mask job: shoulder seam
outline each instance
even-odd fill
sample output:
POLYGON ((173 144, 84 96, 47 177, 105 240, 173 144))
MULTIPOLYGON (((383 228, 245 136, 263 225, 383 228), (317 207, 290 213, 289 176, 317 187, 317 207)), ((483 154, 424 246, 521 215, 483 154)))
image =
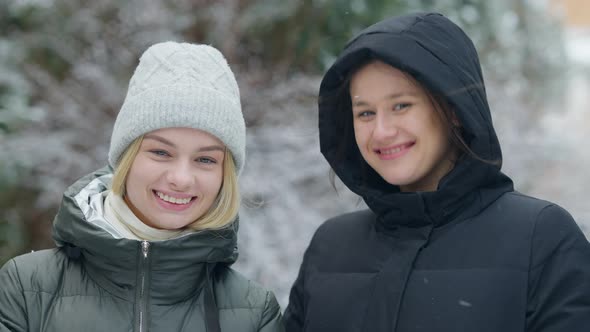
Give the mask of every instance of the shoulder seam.
POLYGON ((266 289, 265 300, 264 305, 260 315, 259 322, 257 327, 257 331, 260 331, 262 327, 261 325, 263 321, 265 311, 267 310, 269 301, 269 296, 270 292, 267 290, 266 289))
POLYGON ((546 210, 553 207, 560 207, 554 203, 550 203, 545 206, 539 211, 535 217, 532 234, 531 235, 531 244, 529 256, 529 272, 533 270, 538 268, 546 263, 550 259, 558 253, 562 252, 566 252, 576 247, 571 246, 564 248, 561 247, 561 242, 555 247, 557 247, 553 252, 540 262, 534 266, 532 266, 532 254, 533 248, 532 242, 534 238, 539 218, 540 215, 546 210))
MULTIPOLYGON (((28 307, 26 304, 26 300, 24 296, 25 291, 22 283, 22 279, 20 275, 19 269, 15 259, 11 259, 12 263, 13 263, 18 282, 21 291, 21 295, 23 298, 23 306, 25 310, 26 317, 29 317, 28 307)), ((27 331, 29 327, 29 322, 30 321, 26 320, 27 331)))
MULTIPOLYGON (((550 206, 549 204, 548 206, 543 207, 536 215, 534 219, 533 226, 531 234, 530 242, 529 255, 529 266, 528 270, 529 272, 532 270, 537 268, 537 266, 533 267, 532 265, 533 247, 533 243, 539 218, 542 212, 550 206)), ((517 196, 523 197, 527 197, 521 194, 517 196)), ((544 261, 539 264, 539 266, 543 264, 545 260, 544 261)))

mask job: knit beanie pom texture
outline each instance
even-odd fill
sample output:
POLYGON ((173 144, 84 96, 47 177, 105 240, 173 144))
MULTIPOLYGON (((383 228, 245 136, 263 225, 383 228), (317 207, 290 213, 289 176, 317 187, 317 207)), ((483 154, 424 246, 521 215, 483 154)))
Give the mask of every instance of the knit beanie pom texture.
POLYGON ((130 81, 127 95, 115 122, 109 152, 109 165, 116 167, 123 152, 137 137, 155 130, 164 128, 181 127, 193 128, 203 130, 219 138, 232 153, 239 174, 245 162, 245 124, 241 108, 239 90, 236 80, 226 60, 218 50, 211 46, 185 43, 166 42, 152 45, 144 52, 130 81))

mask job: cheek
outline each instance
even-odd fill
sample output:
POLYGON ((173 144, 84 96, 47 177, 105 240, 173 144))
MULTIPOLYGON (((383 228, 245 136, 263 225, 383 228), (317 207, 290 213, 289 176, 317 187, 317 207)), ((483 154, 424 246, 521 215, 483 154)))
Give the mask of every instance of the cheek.
POLYGON ((223 178, 221 174, 218 179, 214 182, 214 186, 216 194, 220 192, 223 182, 223 178))
POLYGON ((359 124, 355 124, 353 128, 354 129, 354 133, 355 139, 357 145, 361 151, 362 152, 368 141, 368 132, 367 128, 359 124))
POLYGON ((434 121, 433 119, 433 122, 431 126, 433 135, 434 136, 438 139, 441 145, 445 145, 448 144, 449 140, 449 130, 446 129, 441 121, 434 121))
POLYGON ((153 183, 155 178, 158 171, 146 163, 142 163, 140 159, 136 159, 136 160, 129 171, 125 182, 126 190, 130 195, 144 191, 146 187, 153 183))
POLYGON ((142 177, 141 173, 137 171, 137 168, 132 166, 132 167, 129 172, 126 179, 126 186, 129 192, 129 189, 136 189, 138 185, 140 185, 142 181, 142 177))
POLYGON ((213 194, 217 194, 220 190, 222 185, 223 175, 223 171, 224 170, 220 169, 216 171, 208 174, 204 174, 204 180, 209 191, 215 193, 213 194))
POLYGON ((139 188, 139 184, 136 178, 135 174, 133 174, 129 173, 125 182, 125 187, 126 195, 127 199, 129 199, 131 203, 135 205, 137 202, 138 192, 139 188))
POLYGON ((433 128, 431 132, 431 138, 432 142, 431 147, 431 154, 438 158, 438 159, 443 158, 452 150, 451 148, 450 137, 446 131, 440 126, 436 126, 438 127, 433 128))

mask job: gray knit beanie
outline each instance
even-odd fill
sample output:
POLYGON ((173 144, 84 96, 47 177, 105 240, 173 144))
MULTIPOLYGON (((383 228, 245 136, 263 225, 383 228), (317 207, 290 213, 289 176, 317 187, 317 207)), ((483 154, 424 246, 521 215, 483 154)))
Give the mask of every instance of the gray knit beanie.
POLYGON ((238 85, 232 72, 223 56, 218 50, 211 46, 171 42, 164 42, 149 47, 143 54, 129 84, 129 88, 124 102, 115 122, 109 150, 109 164, 115 169, 123 152, 139 136, 158 129, 174 127, 184 127, 201 129, 219 138, 232 153, 239 174, 245 162, 245 124, 241 108, 238 85))

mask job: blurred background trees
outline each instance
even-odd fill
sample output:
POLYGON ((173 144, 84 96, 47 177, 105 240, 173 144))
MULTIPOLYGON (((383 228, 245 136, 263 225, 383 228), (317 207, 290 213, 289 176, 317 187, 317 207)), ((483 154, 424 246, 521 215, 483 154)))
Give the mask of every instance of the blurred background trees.
POLYGON ((480 52, 496 121, 504 147, 509 172, 527 192, 539 180, 529 167, 539 163, 544 148, 538 134, 539 120, 550 105, 560 105, 567 65, 561 27, 554 17, 549 16, 545 1, 517 0, 281 0, 129 0, 5 0, 0 3, 0 220, 0 263, 19 253, 53 246, 50 236, 51 221, 66 187, 81 176, 106 164, 112 124, 125 95, 128 81, 142 52, 155 41, 174 40, 213 44, 225 54, 239 81, 248 129, 248 161, 241 180, 248 203, 243 207, 240 234, 241 256, 238 268, 276 291, 282 304, 286 303, 288 289, 294 279, 303 251, 316 227, 327 217, 358 207, 358 199, 343 189, 336 195, 327 179, 328 167, 319 152, 316 125, 316 95, 321 75, 349 39, 363 28, 385 17, 413 11, 438 10, 460 24, 474 40, 480 52))

